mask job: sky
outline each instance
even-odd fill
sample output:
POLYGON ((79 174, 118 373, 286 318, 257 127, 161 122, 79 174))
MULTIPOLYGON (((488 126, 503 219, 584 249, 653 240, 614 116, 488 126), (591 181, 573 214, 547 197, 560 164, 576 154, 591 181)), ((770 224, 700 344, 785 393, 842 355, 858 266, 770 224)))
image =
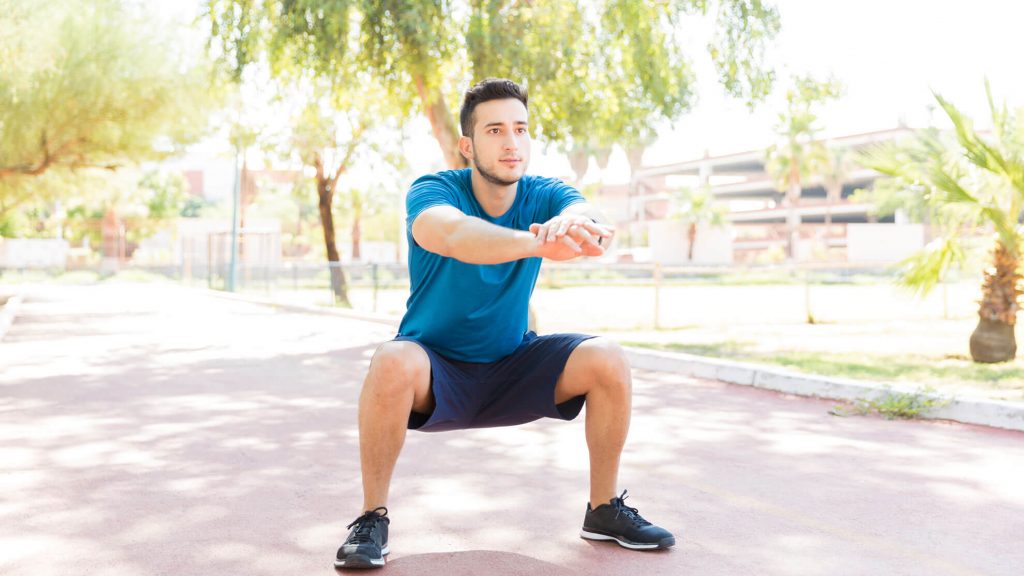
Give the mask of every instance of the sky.
MULTIPOLYGON (((1024 80, 1019 59, 1024 53, 1024 35, 1018 31, 1024 19, 1024 2, 1001 0, 775 0, 781 15, 782 27, 767 57, 779 76, 775 94, 751 113, 743 103, 727 96, 716 81, 711 64, 703 52, 707 30, 695 30, 687 45, 698 75, 698 102, 692 110, 673 124, 659 127, 659 138, 644 154, 644 166, 655 166, 697 158, 767 148, 775 139, 773 130, 790 77, 809 73, 821 78, 832 75, 846 86, 843 97, 821 109, 822 137, 834 137, 895 128, 901 121, 912 127, 927 126, 934 100, 930 90, 936 90, 984 126, 988 113, 983 83, 988 77, 997 100, 1006 100, 1012 107, 1024 106, 1024 80)), ((412 172, 418 174, 443 168, 441 154, 424 118, 412 124, 407 148, 412 172)), ((529 173, 569 178, 572 173, 564 155, 544 152, 540 143, 535 143, 529 173)), ((593 160, 586 182, 624 183, 630 172, 623 151, 615 150, 608 168, 601 174, 593 160)), ((352 179, 372 179, 371 173, 351 172, 352 179)), ((932 122, 942 125, 942 111, 934 111, 932 122)))

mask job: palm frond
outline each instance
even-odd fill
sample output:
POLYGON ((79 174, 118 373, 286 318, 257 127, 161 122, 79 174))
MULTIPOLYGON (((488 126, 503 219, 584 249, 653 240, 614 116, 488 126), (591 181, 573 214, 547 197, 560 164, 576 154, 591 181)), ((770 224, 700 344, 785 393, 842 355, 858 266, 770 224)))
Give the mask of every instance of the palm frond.
POLYGON ((922 250, 897 264, 900 270, 898 284, 913 291, 921 296, 925 296, 941 282, 951 268, 964 262, 965 254, 963 246, 959 238, 952 235, 935 239, 922 250))
POLYGON ((937 93, 933 94, 954 125, 958 140, 963 148, 964 156, 972 163, 988 171, 1009 176, 1010 169, 1006 160, 998 149, 989 144, 976 133, 971 122, 952 104, 937 93))
POLYGON ((950 169, 941 165, 936 162, 929 165, 927 173, 928 179, 934 188, 944 193, 944 201, 949 202, 979 204, 979 200, 962 186, 955 174, 951 173, 950 169))

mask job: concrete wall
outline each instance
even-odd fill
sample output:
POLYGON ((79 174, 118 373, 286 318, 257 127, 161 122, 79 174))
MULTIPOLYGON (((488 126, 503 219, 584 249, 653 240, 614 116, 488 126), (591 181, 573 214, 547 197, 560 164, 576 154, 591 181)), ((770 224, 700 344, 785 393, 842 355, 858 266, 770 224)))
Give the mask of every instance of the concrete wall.
POLYGON ((34 239, 12 238, 0 238, 0 266, 9 268, 60 269, 66 268, 69 249, 69 245, 67 241, 60 239, 34 239))
POLYGON ((649 241, 652 261, 664 264, 729 264, 733 262, 733 229, 729 226, 714 227, 708 224, 699 224, 692 262, 687 260, 688 249, 687 226, 684 222, 669 220, 648 221, 649 241))
POLYGON ((920 224, 858 224, 852 223, 847 225, 847 258, 848 262, 869 263, 895 263, 910 256, 924 246, 924 226, 920 224))

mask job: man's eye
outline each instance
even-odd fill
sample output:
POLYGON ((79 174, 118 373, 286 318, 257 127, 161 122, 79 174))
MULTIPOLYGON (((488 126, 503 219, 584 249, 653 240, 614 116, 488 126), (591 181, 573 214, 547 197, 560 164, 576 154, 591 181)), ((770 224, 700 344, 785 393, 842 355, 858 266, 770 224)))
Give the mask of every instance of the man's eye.
POLYGON ((524 128, 521 128, 517 131, 521 134, 524 134, 528 132, 528 130, 524 128))

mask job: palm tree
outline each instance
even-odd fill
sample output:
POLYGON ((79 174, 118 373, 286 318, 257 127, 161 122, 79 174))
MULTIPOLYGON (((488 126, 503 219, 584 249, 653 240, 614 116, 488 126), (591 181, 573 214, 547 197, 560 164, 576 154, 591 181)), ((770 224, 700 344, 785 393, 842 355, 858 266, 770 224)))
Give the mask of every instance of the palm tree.
POLYGON ((675 212, 675 217, 685 223, 687 228, 688 250, 687 260, 692 263, 694 248, 697 237, 698 226, 702 223, 709 223, 715 226, 722 226, 725 221, 725 211, 719 206, 713 204, 714 196, 709 187, 706 185, 698 188, 684 188, 679 190, 677 198, 678 206, 675 212))
POLYGON ((834 147, 827 150, 827 161, 821 173, 826 194, 826 207, 825 222, 826 230, 831 229, 832 217, 831 208, 841 200, 842 190, 853 168, 851 158, 850 149, 845 147, 834 147))
POLYGON ((816 107, 824 102, 838 97, 842 89, 840 84, 832 78, 822 83, 810 77, 798 77, 794 83, 794 87, 787 91, 787 110, 779 114, 776 131, 782 141, 766 150, 766 169, 773 178, 777 189, 785 193, 784 204, 787 209, 787 257, 794 262, 800 216, 796 211, 802 192, 802 183, 811 176, 820 173, 827 164, 827 150, 821 142, 813 139, 818 129, 816 107))
POLYGON ((974 361, 990 363, 1012 360, 1016 356, 1015 323, 1024 287, 1024 271, 1021 267, 1024 244, 1024 228, 1021 223, 1024 196, 1024 110, 1011 111, 1004 105, 996 107, 987 81, 986 88, 993 124, 992 134, 981 135, 958 109, 936 93, 935 98, 955 127, 955 136, 931 128, 918 131, 910 141, 879 146, 867 152, 862 159, 865 165, 895 178, 897 182, 924 195, 941 236, 927 245, 925 249, 905 262, 900 282, 925 294, 933 288, 952 265, 966 258, 961 232, 982 227, 995 233, 990 265, 984 272, 978 324, 970 338, 970 351, 974 361))

